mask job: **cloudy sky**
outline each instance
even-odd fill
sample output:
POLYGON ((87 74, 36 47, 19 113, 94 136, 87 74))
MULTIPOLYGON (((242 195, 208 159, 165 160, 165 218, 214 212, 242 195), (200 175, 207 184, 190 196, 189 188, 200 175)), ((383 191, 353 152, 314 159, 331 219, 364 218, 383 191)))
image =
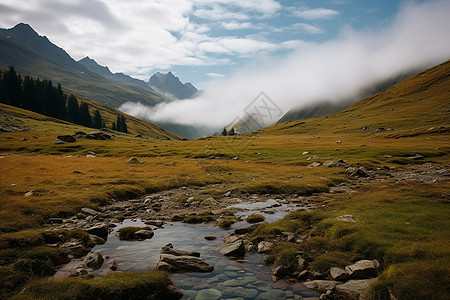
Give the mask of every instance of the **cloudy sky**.
POLYGON ((450 58, 450 0, 309 0, 299 1, 265 0, 41 0, 0 0, 0 27, 9 28, 20 22, 29 23, 35 30, 66 50, 75 60, 89 56, 102 65, 109 66, 113 72, 121 72, 146 80, 156 71, 173 71, 184 82, 189 81, 204 91, 200 96, 193 99, 162 104, 155 107, 144 107, 139 103, 126 103, 118 109, 146 120, 221 127, 244 115, 248 106, 262 92, 269 96, 282 112, 322 101, 358 100, 362 96, 361 91, 398 76, 428 68, 450 58))
POLYGON ((337 38, 350 27, 372 32, 389 24, 404 2, 392 0, 316 0, 294 1, 260 0, 72 0, 1 0, 0 5, 0 28, 10 28, 20 22, 29 23, 40 35, 45 35, 53 42, 64 49, 77 60, 89 55, 99 63, 110 67, 113 72, 121 72, 146 80, 157 71, 172 71, 184 81, 189 81, 202 88, 212 79, 224 77, 234 73, 245 65, 266 56, 284 56, 306 43, 320 43, 337 38))

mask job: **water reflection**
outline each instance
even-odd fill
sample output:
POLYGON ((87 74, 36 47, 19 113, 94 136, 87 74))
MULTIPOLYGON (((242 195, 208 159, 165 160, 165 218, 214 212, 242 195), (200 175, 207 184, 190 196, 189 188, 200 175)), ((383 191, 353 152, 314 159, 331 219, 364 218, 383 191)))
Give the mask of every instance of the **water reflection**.
MULTIPOLYGON (((210 224, 189 224, 176 222, 165 224, 163 228, 157 229, 153 238, 143 241, 121 241, 115 235, 118 229, 127 226, 147 226, 139 220, 125 220, 110 234, 106 243, 95 247, 92 251, 99 251, 106 259, 104 265, 98 270, 93 273, 98 276, 102 276, 109 272, 109 263, 113 260, 117 260, 120 271, 140 271, 155 267, 158 260, 161 248, 168 243, 172 243, 174 248, 201 252, 201 258, 204 258, 216 268, 210 273, 189 273, 175 274, 171 276, 176 287, 183 291, 185 299, 228 299, 232 298, 249 299, 298 299, 310 297, 318 297, 317 293, 306 289, 302 284, 293 282, 289 283, 283 280, 274 283, 271 277, 270 268, 264 265, 263 256, 255 253, 249 253, 241 260, 232 260, 220 254, 218 250, 224 244, 223 239, 235 228, 248 225, 245 221, 236 222, 230 230, 224 230, 210 224), (206 240, 204 236, 217 236, 215 240, 206 240)), ((275 200, 271 199, 265 202, 250 204, 238 204, 231 207, 250 210, 240 211, 235 215, 247 216, 253 213, 259 213, 266 217, 266 221, 271 222, 283 217, 290 210, 296 207, 291 205, 284 205, 271 208, 276 202, 275 200), (269 207, 272 213, 263 212, 269 207)), ((67 266, 59 271, 56 278, 74 266, 81 264, 81 260, 74 260, 67 266)))

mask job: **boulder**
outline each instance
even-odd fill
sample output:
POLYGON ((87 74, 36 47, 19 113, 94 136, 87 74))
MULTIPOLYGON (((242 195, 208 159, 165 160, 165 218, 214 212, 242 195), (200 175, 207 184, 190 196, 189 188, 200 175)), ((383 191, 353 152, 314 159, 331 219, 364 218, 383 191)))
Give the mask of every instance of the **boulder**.
POLYGON ((96 235, 90 234, 89 237, 90 241, 95 245, 105 244, 103 243, 105 243, 105 239, 102 238, 96 235))
POLYGON ((38 191, 36 190, 31 190, 27 192, 23 195, 27 197, 34 196, 38 195, 38 191))
POLYGON ((333 167, 348 167, 348 164, 346 163, 341 159, 337 160, 339 161, 328 161, 323 164, 323 166, 330 167, 330 168, 333 167))
POLYGON ((220 248, 220 253, 226 256, 237 257, 244 257, 245 255, 245 245, 243 241, 241 240, 239 240, 232 243, 226 245, 220 248))
POLYGON ((198 257, 190 256, 178 256, 170 254, 161 254, 158 262, 155 269, 171 272, 212 272, 215 268, 204 259, 198 257))
POLYGON ((258 224, 252 224, 252 225, 239 228, 235 229, 234 233, 237 234, 245 234, 253 232, 258 226, 258 224))
POLYGON ((73 143, 76 142, 76 137, 71 135, 64 135, 60 136, 57 136, 56 141, 55 139, 55 144, 69 143, 73 143))
POLYGON ((344 215, 336 217, 337 220, 345 222, 356 223, 356 220, 353 215, 344 215))
POLYGON ((233 243, 240 239, 241 238, 235 235, 231 235, 229 236, 228 236, 224 238, 224 242, 228 244, 231 243, 233 243))
POLYGON ((86 139, 97 140, 109 140, 113 137, 111 135, 102 131, 96 131, 88 133, 85 137, 86 139))
POLYGON ((257 251, 259 253, 267 253, 271 251, 274 246, 274 244, 270 242, 264 241, 263 241, 258 244, 257 251))
POLYGON ((93 210, 94 209, 84 207, 84 208, 81 209, 82 212, 87 215, 91 215, 94 216, 98 214, 100 212, 93 210))
POLYGON ((144 162, 139 161, 136 157, 131 157, 127 162, 127 164, 141 164, 144 162))
POLYGON ((115 259, 111 261, 109 267, 111 270, 116 271, 118 268, 118 263, 115 259))
POLYGON ((362 279, 376 277, 377 275, 377 268, 379 264, 378 261, 374 260, 360 260, 353 264, 354 265, 346 266, 345 269, 351 279, 362 279))
POLYGON ((351 280, 343 284, 337 285, 334 292, 334 296, 339 299, 358 300, 365 300, 369 299, 368 294, 369 289, 371 285, 377 281, 377 278, 371 278, 373 279, 355 280, 351 280))
POLYGON ((205 239, 210 241, 215 240, 216 240, 216 236, 209 235, 204 237, 205 239))
POLYGON ((174 249, 172 244, 170 243, 169 243, 162 247, 160 254, 168 254, 178 256, 187 256, 200 257, 200 253, 196 251, 190 251, 184 250, 174 249))
POLYGON ((283 241, 290 242, 295 242, 295 234, 291 232, 282 232, 282 237, 283 241))
POLYGON ((272 269, 272 275, 276 278, 274 279, 282 278, 286 276, 290 273, 287 267, 283 266, 276 266, 276 267, 272 269))
POLYGON ((308 168, 312 168, 320 166, 320 163, 318 162, 315 162, 311 163, 309 166, 308 164, 308 168))
POLYGON ((297 271, 301 272, 307 269, 308 265, 308 262, 304 259, 301 257, 297 257, 297 271))
POLYGON ((74 239, 71 239, 60 245, 60 247, 64 249, 64 248, 68 250, 73 256, 77 257, 81 257, 85 255, 90 252, 90 249, 85 246, 84 245, 82 242, 74 239))
POLYGON ((154 235, 154 234, 153 230, 149 229, 143 229, 136 231, 134 234, 135 238, 141 240, 149 239, 153 237, 154 235))
POLYGON ((303 284, 309 289, 311 289, 317 291, 321 293, 325 293, 328 290, 332 290, 341 282, 336 281, 324 280, 312 280, 314 281, 306 282, 303 284))
POLYGON ((310 271, 309 270, 305 270, 303 271, 302 271, 296 276, 298 280, 302 281, 306 281, 311 275, 310 271))
POLYGON ((425 157, 419 154, 414 155, 416 156, 407 157, 410 159, 415 160, 419 160, 424 158, 425 157))
POLYGON ((224 194, 224 197, 237 197, 242 194, 241 193, 241 192, 238 188, 234 188, 230 190, 224 194))
POLYGON ((91 227, 85 230, 90 234, 95 235, 105 240, 107 240, 108 234, 108 227, 107 225, 102 223, 91 227))
POLYGON ((92 252, 87 255, 84 261, 84 266, 96 270, 100 268, 104 261, 104 260, 101 254, 97 251, 93 252, 92 252))
POLYGON ((330 270, 330 275, 333 280, 338 281, 344 281, 348 280, 349 276, 347 272, 343 269, 338 267, 332 267, 330 270))
POLYGON ((365 171, 363 167, 356 168, 354 167, 350 167, 346 169, 345 173, 350 174, 350 176, 355 177, 368 177, 368 175, 366 171, 365 171))

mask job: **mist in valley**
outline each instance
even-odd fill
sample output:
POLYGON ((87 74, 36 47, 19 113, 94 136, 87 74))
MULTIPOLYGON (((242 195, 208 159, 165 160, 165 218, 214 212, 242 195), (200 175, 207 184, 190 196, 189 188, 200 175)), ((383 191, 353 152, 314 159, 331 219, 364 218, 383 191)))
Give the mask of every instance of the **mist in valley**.
MULTIPOLYGON (((342 28, 339 38, 321 43, 300 42, 295 51, 284 57, 263 57, 243 67, 231 77, 218 79, 209 83, 200 96, 193 99, 176 101, 160 104, 154 107, 148 107, 138 103, 129 102, 122 105, 120 110, 129 114, 152 121, 198 126, 221 127, 226 126, 238 118, 244 118, 246 107, 263 91, 284 113, 294 107, 298 108, 310 106, 318 101, 328 101, 332 103, 359 99, 373 87, 387 80, 443 62, 450 57, 450 40, 445 38, 450 30, 450 20, 447 15, 450 10, 450 1, 436 1, 421 4, 410 2, 403 5, 391 23, 374 31, 359 30, 352 28, 342 28)), ((279 119, 273 119, 271 123, 276 123, 279 119)))

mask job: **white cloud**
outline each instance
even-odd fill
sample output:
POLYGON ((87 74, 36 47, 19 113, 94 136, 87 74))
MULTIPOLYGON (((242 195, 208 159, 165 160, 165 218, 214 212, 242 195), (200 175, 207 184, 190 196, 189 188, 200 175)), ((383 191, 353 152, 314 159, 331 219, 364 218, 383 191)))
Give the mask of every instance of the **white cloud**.
POLYGON ((307 105, 319 99, 338 101, 356 96, 360 90, 390 77, 412 69, 428 67, 446 60, 450 57, 450 40, 444 38, 450 31, 450 21, 448 17, 450 2, 445 0, 427 2, 420 4, 409 4, 403 7, 390 26, 375 32, 347 30, 339 39, 318 44, 298 42, 296 51, 286 57, 263 61, 251 66, 247 66, 230 78, 219 78, 205 87, 202 95, 194 99, 163 104, 151 109, 133 105, 132 103, 122 106, 122 110, 154 121, 169 121, 184 124, 223 126, 243 115, 243 110, 262 90, 284 111, 299 105, 307 105))
POLYGON ((194 11, 194 15, 199 18, 213 20, 215 21, 220 20, 225 20, 229 19, 238 20, 246 20, 250 19, 250 16, 242 12, 233 12, 229 10, 222 6, 216 5, 211 6, 213 7, 207 8, 198 9, 194 11))
POLYGON ((225 6, 233 8, 238 8, 243 9, 249 12, 254 12, 259 13, 264 15, 262 16, 268 17, 274 15, 277 11, 281 9, 281 4, 276 1, 270 0, 195 0, 194 4, 199 7, 208 6, 220 6, 224 7, 225 6))
POLYGON ((250 22, 243 22, 231 21, 229 22, 222 22, 222 27, 228 30, 236 30, 253 28, 257 27, 250 22))
POLYGON ((207 73, 206 75, 213 78, 222 78, 226 76, 225 74, 217 73, 210 72, 212 73, 207 73))
POLYGON ((311 34, 319 34, 323 32, 323 30, 316 26, 310 24, 304 23, 295 23, 290 26, 290 30, 293 30, 298 29, 302 31, 305 31, 311 34))
POLYGON ((324 8, 314 8, 312 9, 306 8, 302 9, 298 9, 292 12, 294 16, 304 19, 310 20, 321 19, 329 19, 334 17, 338 15, 339 13, 338 11, 330 9, 324 8))

